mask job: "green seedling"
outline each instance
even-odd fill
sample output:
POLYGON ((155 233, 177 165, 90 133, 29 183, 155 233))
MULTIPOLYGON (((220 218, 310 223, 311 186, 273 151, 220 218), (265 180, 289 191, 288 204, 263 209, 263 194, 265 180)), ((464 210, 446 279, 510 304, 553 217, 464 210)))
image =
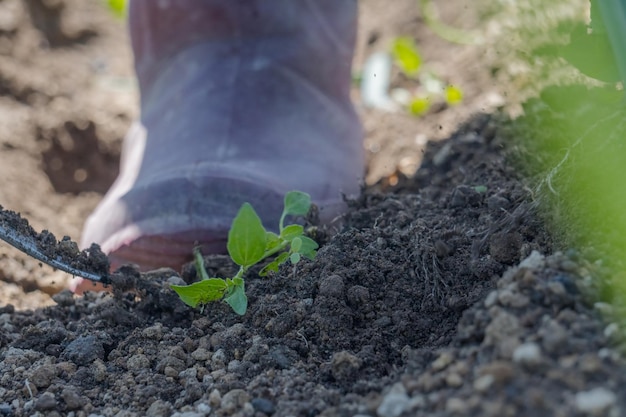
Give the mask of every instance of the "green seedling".
POLYGON ((287 216, 304 216, 310 211, 311 201, 309 194, 297 191, 291 191, 285 195, 283 211, 279 223, 278 234, 266 230, 254 209, 249 203, 244 203, 233 220, 228 236, 227 249, 231 258, 239 267, 237 274, 230 278, 209 277, 204 265, 204 261, 199 249, 194 249, 194 258, 201 281, 185 286, 172 285, 171 287, 179 296, 183 302, 194 308, 223 299, 239 315, 245 314, 248 302, 245 292, 244 276, 251 267, 272 256, 277 256, 260 271, 259 275, 265 276, 272 272, 277 272, 280 266, 288 261, 295 265, 304 257, 313 260, 317 253, 318 243, 304 235, 304 227, 297 224, 284 225, 287 216))
POLYGON ((417 76, 422 65, 422 58, 413 39, 406 37, 398 37, 393 41, 392 48, 392 55, 396 63, 403 73, 410 77, 413 77, 417 76))

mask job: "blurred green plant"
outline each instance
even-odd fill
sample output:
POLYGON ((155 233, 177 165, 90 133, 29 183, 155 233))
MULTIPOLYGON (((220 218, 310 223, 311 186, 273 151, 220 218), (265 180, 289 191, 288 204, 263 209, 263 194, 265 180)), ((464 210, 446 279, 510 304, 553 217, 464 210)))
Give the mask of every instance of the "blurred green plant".
POLYGON ((391 54, 394 61, 402 73, 409 79, 418 83, 419 87, 415 93, 411 94, 406 106, 409 113, 416 116, 420 116, 427 113, 431 108, 434 103, 443 102, 451 106, 459 104, 463 98, 463 93, 459 86, 447 85, 436 74, 431 71, 424 71, 422 57, 413 39, 406 37, 398 37, 392 41, 391 54))
POLYGON ((422 64, 422 58, 413 39, 406 37, 397 37, 392 44, 392 56, 394 57, 395 61, 403 73, 410 77, 415 77, 417 76, 422 64))
POLYGON ((573 245, 608 271, 596 282, 602 299, 626 307, 626 256, 626 141, 626 109, 624 105, 624 83, 626 75, 626 16, 626 2, 611 0, 592 0, 590 4, 590 22, 569 21, 557 26, 552 41, 533 50, 531 58, 550 66, 550 61, 570 64, 580 72, 578 77, 555 83, 553 78, 547 84, 541 71, 536 72, 536 84, 541 87, 539 96, 523 103, 524 115, 512 123, 520 137, 528 139, 520 147, 525 149, 522 168, 539 177, 534 194, 543 205, 544 211, 564 245, 573 245))
POLYGON ((244 203, 233 220, 228 236, 227 249, 231 258, 239 267, 237 274, 229 278, 209 277, 204 264, 204 260, 198 248, 194 248, 194 257, 197 271, 201 278, 198 282, 184 286, 172 285, 171 287, 179 296, 184 303, 194 308, 198 306, 204 307, 205 304, 223 299, 239 315, 245 314, 248 304, 245 288, 244 276, 249 269, 270 256, 277 255, 275 259, 262 269, 258 275, 265 276, 271 272, 278 272, 279 266, 289 261, 295 266, 304 257, 312 260, 316 256, 318 245, 315 241, 304 235, 303 226, 296 224, 284 225, 287 216, 305 216, 311 208, 311 200, 308 194, 297 191, 291 191, 284 196, 284 208, 279 221, 279 235, 265 229, 258 215, 249 203, 244 203))
POLYGON ((105 0, 108 7, 117 17, 122 18, 126 17, 127 9, 127 0, 105 0))

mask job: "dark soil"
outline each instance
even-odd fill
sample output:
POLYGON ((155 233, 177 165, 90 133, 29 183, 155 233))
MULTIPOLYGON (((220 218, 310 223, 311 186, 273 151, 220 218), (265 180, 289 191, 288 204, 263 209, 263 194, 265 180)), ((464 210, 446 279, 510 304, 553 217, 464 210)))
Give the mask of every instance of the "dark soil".
MULTIPOLYGON (((2 257, 3 293, 0 303, 0 415, 19 416, 346 416, 621 416, 626 408, 626 369, 618 348, 621 342, 611 305, 595 302, 594 266, 585 262, 574 249, 559 253, 542 222, 530 189, 511 164, 517 142, 503 133, 510 120, 499 113, 468 116, 488 105, 478 100, 468 104, 466 121, 444 140, 427 144, 422 165, 413 176, 397 171, 366 187, 331 237, 325 238, 316 260, 284 267, 272 278, 246 277, 249 310, 244 317, 235 315, 225 303, 210 304, 202 311, 188 309, 168 286, 196 279, 191 264, 181 274, 167 268, 142 274, 127 266, 112 274, 113 291, 76 297, 66 290, 53 295, 54 305, 21 304, 30 295, 47 290, 40 280, 56 274, 33 266, 11 250, 2 257)), ((1 101, 14 112, 26 111, 30 125, 22 133, 30 139, 14 143, 4 133, 0 155, 29 156, 33 187, 42 187, 47 207, 75 207, 69 223, 38 209, 3 190, 2 195, 39 230, 57 227, 56 235, 73 235, 114 173, 116 148, 133 110, 115 104, 98 113, 96 104, 75 109, 76 113, 54 110, 46 117, 36 112, 62 97, 87 95, 97 104, 104 100, 88 81, 64 84, 63 71, 53 73, 60 91, 49 91, 33 77, 12 73, 0 62, 1 101), (80 158, 91 158, 99 163, 87 164, 80 158)), ((20 10, 15 28, 0 35, 11 46, 16 65, 51 60, 61 67, 71 61, 86 81, 90 77, 80 58, 123 47, 109 42, 121 28, 92 3, 66 0, 60 10, 42 1, 2 1, 0 6, 20 10), (30 43, 33 56, 25 57, 15 42, 36 30, 48 43, 30 43), (93 17, 84 28, 63 29, 73 15, 93 17)), ((370 144, 384 138, 385 124, 401 118, 364 110, 370 144)), ((448 116, 445 110, 422 121, 430 136, 448 116)), ((209 255, 205 260, 214 272, 230 268, 223 257, 209 255)), ((392 158, 398 144, 380 148, 390 166, 402 168, 403 164, 392 158)), ((413 161, 421 159, 416 141, 405 152, 413 161)), ((363 2, 366 16, 387 2, 363 2)), ((382 168, 381 155, 373 151, 372 166, 382 168)), ((411 131, 415 120, 407 119, 401 130, 411 131)), ((427 35, 419 31, 415 35, 432 48, 427 35)), ((399 28, 415 27, 415 16, 399 28)), ((456 69, 468 68, 457 59, 456 69)), ((54 250, 60 242, 49 238, 54 250)))

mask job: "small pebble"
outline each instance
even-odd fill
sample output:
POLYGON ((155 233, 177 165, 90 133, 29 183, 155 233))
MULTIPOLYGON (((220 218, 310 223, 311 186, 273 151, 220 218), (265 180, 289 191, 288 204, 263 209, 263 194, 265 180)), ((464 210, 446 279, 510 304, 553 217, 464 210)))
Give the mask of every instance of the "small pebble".
POLYGON ((197 361, 206 361, 210 359, 211 357, 211 352, 208 350, 204 348, 199 348, 197 349, 191 353, 192 358, 197 361))
POLYGON ((528 305, 530 301, 527 295, 520 294, 520 293, 507 288, 505 288, 499 292, 498 296, 498 300, 501 305, 516 308, 520 308, 524 307, 528 305))
POLYGON ((6 403, 1 403, 0 406, 0 415, 7 416, 13 415, 12 414, 13 409, 10 404, 6 403))
POLYGON ((137 354, 132 356, 127 360, 126 365, 127 369, 132 370, 138 370, 147 368, 150 366, 150 362, 146 355, 142 354, 137 354))
POLYGON ((432 367, 433 371, 437 372, 442 370, 446 368, 449 364, 453 362, 454 358, 454 356, 449 352, 444 352, 432 363, 432 367))
POLYGON ((480 377, 475 380, 473 384, 474 389, 479 392, 485 392, 492 386, 495 381, 494 375, 488 374, 480 377))
POLYGON ((220 405, 222 399, 220 391, 216 389, 214 389, 210 392, 209 397, 209 405, 213 407, 216 407, 220 405))
POLYGON ((83 336, 79 337, 70 343, 65 349, 63 353, 64 357, 77 364, 85 366, 91 364, 96 359, 104 359, 105 351, 102 342, 96 336, 90 335, 88 336, 83 336))
POLYGON ((57 403, 55 398, 53 394, 46 392, 41 395, 34 403, 34 408, 39 411, 47 411, 55 409, 57 407, 57 403))
POLYGON ((42 365, 33 371, 30 381, 38 388, 45 388, 49 386, 56 377, 56 367, 53 365, 42 365))
POLYGON ((604 335, 609 339, 613 338, 614 336, 619 335, 619 327, 617 323, 609 323, 604 330, 604 335))
POLYGON ((519 264, 519 268, 534 269, 539 269, 543 266, 545 262, 545 258, 537 250, 533 250, 530 255, 519 264))
POLYGON ((595 388, 589 391, 585 391, 577 393, 575 399, 575 404, 576 408, 579 412, 597 415, 606 411, 616 403, 616 395, 611 391, 605 388, 599 387, 600 388, 595 388))
POLYGON ((255 398, 250 401, 255 410, 263 413, 269 416, 270 415, 274 414, 276 410, 273 402, 267 399, 261 398, 255 398))
POLYGON ((485 299, 484 304, 484 306, 488 309, 494 306, 498 301, 498 290, 494 290, 489 293, 485 299))
POLYGON ((455 414, 462 414, 466 412, 468 407, 465 401, 459 398, 451 398, 446 401, 446 412, 454 415, 455 414))
POLYGON ((222 369, 226 368, 226 364, 227 358, 225 351, 222 349, 218 349, 218 350, 214 352, 211 358, 211 365, 212 369, 216 370, 217 369, 222 369))
POLYGON ((539 332, 542 338, 542 345, 544 349, 548 352, 553 353, 557 353, 567 342, 568 334, 566 329, 557 322, 551 319, 539 332))
POLYGON ((163 370, 163 374, 166 376, 171 377, 173 378, 178 376, 179 372, 179 371, 171 366, 165 366, 165 368, 163 370))
POLYGON ((250 398, 249 394, 245 390, 241 389, 235 389, 230 391, 223 396, 221 400, 221 407, 223 412, 230 413, 234 412, 242 408, 245 403, 249 402, 250 398))
POLYGON ((205 415, 206 414, 193 411, 187 411, 183 412, 177 412, 173 414, 172 413, 172 417, 205 417, 205 415))
POLYGON ((513 362, 532 367, 540 364, 542 359, 540 347, 535 343, 529 342, 521 345, 516 348, 513 353, 513 362))
MULTIPOLYGON (((81 409, 85 406, 86 402, 74 389, 68 388, 64 388, 61 394, 61 397, 65 403, 68 410, 76 410, 81 409)), ((154 414, 149 414, 152 415, 154 414)))
POLYGON ((142 336, 149 339, 160 340, 162 339, 164 330, 162 325, 160 323, 153 326, 147 328, 142 331, 142 336))
POLYGON ((566 290, 564 286, 561 282, 553 281, 552 281, 547 284, 548 289, 551 293, 557 296, 563 296, 567 294, 566 290))
POLYGON ((447 375, 445 379, 447 385, 454 388, 459 387, 463 384, 463 380, 461 376, 457 373, 455 372, 447 375))
POLYGON ((240 373, 244 370, 243 369, 241 361, 237 360, 233 360, 228 363, 227 367, 227 371, 230 372, 236 373, 240 373))
POLYGON ((410 405, 410 399, 402 383, 396 383, 384 397, 377 409, 377 415, 380 417, 398 417, 406 411, 410 405))

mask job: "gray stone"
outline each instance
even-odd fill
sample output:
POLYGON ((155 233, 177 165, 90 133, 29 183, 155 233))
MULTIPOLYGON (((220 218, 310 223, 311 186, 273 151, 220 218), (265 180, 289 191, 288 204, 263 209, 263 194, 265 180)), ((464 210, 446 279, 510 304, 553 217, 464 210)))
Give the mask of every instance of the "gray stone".
POLYGON ((127 365, 127 369, 132 370, 138 370, 148 368, 150 367, 150 362, 147 356, 143 354, 136 354, 128 358, 126 365, 127 365))
POLYGON ((407 411, 410 406, 411 402, 402 383, 396 383, 384 397, 377 409, 377 415, 380 417, 398 417, 406 411, 407 411))
POLYGON ((557 322, 551 319, 539 332, 542 338, 542 345, 545 351, 551 353, 556 353, 564 347, 567 342, 568 335, 566 329, 557 322))
POLYGON ((63 353, 64 357, 78 365, 88 365, 97 359, 104 359, 105 353, 102 342, 98 340, 98 338, 92 335, 84 336, 79 337, 70 343, 65 349, 63 353))
POLYGON ((226 366, 227 356, 224 350, 222 349, 218 349, 218 350, 214 352, 211 358, 211 365, 212 369, 224 369, 226 366))
POLYGON ((61 394, 61 397, 65 403, 68 410, 77 410, 82 409, 85 405, 87 401, 77 393, 74 389, 70 388, 64 388, 61 394))
POLYGON ((56 377, 56 367, 53 365, 42 365, 33 371, 30 380, 37 388, 45 388, 51 385, 51 384, 56 377))
POLYGON ((241 389, 234 389, 225 394, 221 399, 221 405, 222 411, 227 413, 231 413, 243 408, 244 404, 250 401, 250 396, 245 390, 241 389))
POLYGON ((153 326, 147 328, 142 331, 142 336, 149 339, 160 340, 161 340, 163 336, 164 330, 163 326, 160 323, 153 326))
POLYGON ((273 402, 267 399, 261 398, 255 398, 250 401, 255 410, 263 413, 269 416, 270 415, 274 414, 276 410, 275 406, 273 402))
POLYGON ((38 411, 49 411, 54 409, 58 406, 55 398, 53 394, 45 392, 34 402, 34 409, 38 411))
POLYGON ((191 353, 191 356, 194 360, 199 361, 206 361, 210 359, 211 359, 211 352, 208 350, 204 348, 199 348, 197 349, 191 353))
POLYGON ((615 393, 603 387, 595 388, 589 391, 585 391, 577 393, 575 399, 575 406, 578 411, 582 413, 586 413, 594 415, 599 415, 615 405, 617 399, 615 393))
POLYGON ((541 349, 537 344, 532 342, 528 342, 521 345, 516 348, 513 353, 513 361, 522 365, 533 367, 539 365, 542 360, 541 349))

